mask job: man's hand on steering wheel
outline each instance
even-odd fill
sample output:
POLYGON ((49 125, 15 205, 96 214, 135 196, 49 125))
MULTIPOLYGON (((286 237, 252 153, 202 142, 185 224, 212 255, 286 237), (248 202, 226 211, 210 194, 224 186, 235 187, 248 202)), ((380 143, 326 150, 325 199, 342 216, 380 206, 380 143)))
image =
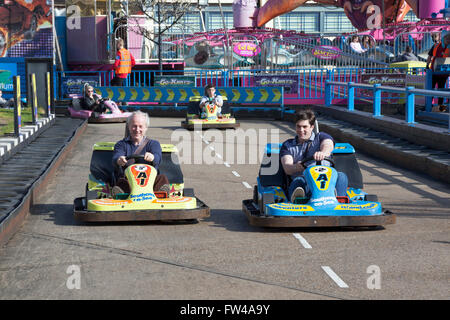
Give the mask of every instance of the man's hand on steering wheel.
POLYGON ((154 159, 154 155, 152 153, 148 152, 147 151, 144 155, 134 154, 126 157, 124 156, 119 157, 117 161, 117 163, 119 166, 123 166, 127 165, 128 161, 128 160, 133 159, 135 160, 135 162, 139 161, 144 161, 152 165, 154 159))
MULTIPOLYGON (((311 161, 316 161, 316 165, 321 165, 322 160, 325 160, 329 162, 331 167, 335 167, 335 165, 334 161, 331 157, 330 155, 326 156, 321 160, 316 159, 316 154, 319 153, 319 152, 316 152, 313 157, 309 157, 304 159, 299 163, 303 164, 301 165, 306 168, 308 166, 307 163, 311 161)), ((324 152, 320 152, 323 156, 324 152)), ((318 155, 318 157, 320 156, 321 158, 321 155, 318 155)))
POLYGON ((150 163, 153 162, 154 158, 155 158, 153 154, 149 152, 146 152, 144 155, 144 160, 150 163))
POLYGON ((319 161, 321 161, 327 158, 330 158, 330 154, 320 151, 317 151, 313 156, 314 160, 319 161))

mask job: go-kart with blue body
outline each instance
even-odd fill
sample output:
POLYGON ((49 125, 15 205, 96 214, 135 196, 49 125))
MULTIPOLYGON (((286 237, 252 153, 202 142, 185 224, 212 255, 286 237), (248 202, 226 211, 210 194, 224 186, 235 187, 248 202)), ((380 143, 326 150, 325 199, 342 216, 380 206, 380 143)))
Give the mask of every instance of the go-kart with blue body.
POLYGON ((150 163, 146 163, 141 155, 131 155, 127 160, 134 159, 135 163, 127 167, 124 173, 130 186, 130 193, 113 194, 111 186, 113 174, 112 158, 114 143, 107 142, 94 145, 94 150, 91 162, 91 171, 86 188, 86 196, 74 199, 74 215, 77 220, 86 221, 132 221, 155 220, 193 220, 209 216, 209 208, 201 201, 195 197, 193 189, 185 189, 182 173, 176 158, 176 148, 172 145, 161 145, 163 158, 158 171, 150 163), (152 189, 158 172, 166 175, 170 183, 169 191, 156 191, 152 189))
POLYGON ((319 163, 312 159, 306 159, 302 162, 307 166, 304 172, 304 176, 310 191, 305 197, 295 199, 293 203, 288 199, 287 192, 290 178, 285 174, 280 161, 279 152, 281 145, 268 143, 254 191, 253 199, 243 200, 243 210, 247 216, 251 225, 267 227, 372 227, 395 223, 395 215, 383 209, 376 195, 370 195, 362 191, 362 176, 355 155, 355 149, 348 143, 336 143, 332 158, 325 159, 331 166, 319 163), (335 192, 338 171, 346 172, 349 182, 349 186, 346 197, 336 197, 335 192))

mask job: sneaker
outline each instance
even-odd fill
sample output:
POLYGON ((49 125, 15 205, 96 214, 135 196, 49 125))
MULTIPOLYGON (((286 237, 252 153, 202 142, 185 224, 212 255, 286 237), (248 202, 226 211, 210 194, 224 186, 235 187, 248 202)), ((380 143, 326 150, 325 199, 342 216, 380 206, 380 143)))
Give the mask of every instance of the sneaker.
POLYGON ((126 193, 118 186, 114 186, 111 191, 111 196, 115 199, 118 194, 121 194, 126 193))
POLYGON ((291 196, 291 202, 294 203, 295 199, 300 197, 301 198, 305 197, 305 192, 303 188, 301 187, 297 187, 293 192, 291 196))

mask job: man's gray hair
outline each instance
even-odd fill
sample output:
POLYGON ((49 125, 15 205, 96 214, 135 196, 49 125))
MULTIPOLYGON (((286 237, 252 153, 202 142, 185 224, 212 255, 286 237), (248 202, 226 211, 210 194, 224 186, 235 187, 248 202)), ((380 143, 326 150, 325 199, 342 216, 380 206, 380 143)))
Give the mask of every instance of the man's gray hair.
POLYGON ((144 112, 137 110, 139 111, 134 111, 127 119, 127 127, 128 127, 130 122, 133 117, 141 117, 145 119, 146 126, 149 127, 150 125, 150 120, 148 114, 144 112))

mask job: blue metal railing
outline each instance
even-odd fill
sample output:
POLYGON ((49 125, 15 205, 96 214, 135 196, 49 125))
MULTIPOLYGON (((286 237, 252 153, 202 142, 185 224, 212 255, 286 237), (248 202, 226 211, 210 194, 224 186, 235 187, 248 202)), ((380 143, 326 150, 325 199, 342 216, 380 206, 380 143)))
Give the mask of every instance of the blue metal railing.
MULTIPOLYGON (((203 87, 209 83, 222 87, 285 86, 284 99, 290 103, 295 104, 305 103, 299 100, 325 100, 325 81, 351 82, 358 83, 367 79, 367 75, 378 74, 408 74, 423 75, 425 71, 418 68, 395 68, 338 68, 332 69, 320 68, 300 69, 274 69, 266 70, 262 69, 210 70, 163 70, 164 75, 188 76, 195 78, 195 87, 203 87), (263 78, 271 83, 261 84, 263 78)), ((70 76, 74 78, 94 77, 99 86, 109 86, 114 75, 114 71, 68 71, 64 72, 55 72, 56 100, 70 99, 63 89, 62 80, 70 76)), ((125 81, 125 86, 142 87, 154 86, 156 77, 160 74, 160 71, 134 70, 125 81)), ((345 88, 337 87, 333 92, 333 97, 345 99, 347 94, 345 88)), ((359 97, 370 98, 370 94, 358 90, 354 93, 359 97)), ((387 99, 404 99, 398 95, 387 99)))
MULTIPOLYGON (((415 96, 418 95, 428 97, 437 97, 450 98, 450 92, 434 90, 417 89, 413 87, 408 87, 404 88, 384 86, 380 84, 368 85, 370 84, 358 84, 351 82, 326 81, 325 90, 325 106, 331 106, 333 102, 333 86, 343 87, 347 89, 348 110, 354 111, 355 91, 356 88, 370 90, 373 92, 373 117, 381 117, 381 110, 382 92, 398 93, 406 95, 405 114, 405 121, 409 124, 415 124, 415 96)), ((449 119, 449 124, 448 131, 450 134, 450 116, 449 119)))

